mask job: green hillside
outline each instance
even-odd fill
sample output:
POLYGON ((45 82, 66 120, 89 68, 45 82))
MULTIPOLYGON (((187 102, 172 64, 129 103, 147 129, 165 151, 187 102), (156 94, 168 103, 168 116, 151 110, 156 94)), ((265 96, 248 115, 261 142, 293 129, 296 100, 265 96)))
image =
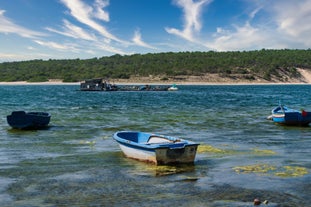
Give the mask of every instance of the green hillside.
POLYGON ((36 60, 13 62, 5 62, 0 64, 0 81, 19 81, 38 82, 47 81, 51 79, 60 79, 66 82, 75 82, 90 78, 125 79, 153 76, 161 77, 161 81, 182 76, 201 76, 205 74, 218 74, 225 77, 231 77, 233 73, 236 77, 240 77, 251 80, 259 78, 269 81, 272 78, 282 80, 282 76, 292 77, 296 77, 300 75, 295 68, 311 68, 311 50, 267 50, 263 49, 258 51, 228 52, 216 52, 212 51, 206 52, 191 52, 143 54, 145 55, 137 54, 123 56, 119 55, 115 55, 108 57, 95 58, 82 60, 81 59, 45 60, 36 60))

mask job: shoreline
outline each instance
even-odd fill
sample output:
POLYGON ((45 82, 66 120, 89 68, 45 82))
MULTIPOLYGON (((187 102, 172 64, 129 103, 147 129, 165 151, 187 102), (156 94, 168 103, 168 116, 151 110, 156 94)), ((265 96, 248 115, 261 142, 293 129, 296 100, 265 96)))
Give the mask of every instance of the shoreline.
MULTIPOLYGON (((299 82, 200 82, 186 81, 170 83, 164 82, 149 82, 151 83, 143 82, 131 82, 127 81, 121 82, 123 81, 116 81, 118 82, 114 82, 111 84, 122 85, 165 85, 169 86, 173 84, 180 85, 203 85, 201 86, 208 85, 259 85, 310 85, 311 83, 299 82)), ((75 85, 79 86, 81 82, 66 82, 58 81, 38 82, 16 81, 18 82, 0 82, 0 85, 16 86, 29 85, 75 85)))

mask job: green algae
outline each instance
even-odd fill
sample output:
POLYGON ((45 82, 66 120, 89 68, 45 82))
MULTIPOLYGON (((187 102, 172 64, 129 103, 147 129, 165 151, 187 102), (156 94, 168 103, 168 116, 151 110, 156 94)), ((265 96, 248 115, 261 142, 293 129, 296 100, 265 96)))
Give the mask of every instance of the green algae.
POLYGON ((207 153, 222 154, 231 154, 236 153, 235 151, 231 150, 227 150, 214 147, 211 145, 201 144, 203 145, 199 145, 197 152, 200 153, 207 153))
POLYGON ((238 166, 233 168, 234 171, 239 174, 243 173, 246 174, 250 173, 254 173, 267 176, 272 175, 279 177, 301 177, 309 173, 307 168, 303 167, 295 166, 286 166, 278 167, 273 165, 265 164, 256 164, 254 165, 238 166))
POLYGON ((273 155, 277 154, 275 151, 263 149, 254 148, 253 150, 252 148, 252 153, 258 155, 273 155))
POLYGON ((309 173, 307 168, 303 167, 295 166, 284 166, 282 171, 281 169, 280 172, 275 172, 275 175, 281 177, 301 177, 309 173))
POLYGON ((79 144, 84 145, 90 145, 92 148, 96 143, 96 141, 92 140, 94 141, 82 140, 79 142, 79 144))
POLYGON ((253 148, 249 150, 238 150, 237 147, 232 147, 232 149, 223 149, 215 147, 211 145, 204 144, 200 144, 197 151, 199 153, 211 153, 221 155, 248 155, 267 156, 274 155, 278 154, 274 151, 265 149, 253 148))
POLYGON ((268 173, 268 172, 276 170, 276 167, 271 165, 265 164, 255 164, 257 165, 252 165, 242 166, 234 167, 233 169, 236 173, 240 174, 241 173, 268 173))

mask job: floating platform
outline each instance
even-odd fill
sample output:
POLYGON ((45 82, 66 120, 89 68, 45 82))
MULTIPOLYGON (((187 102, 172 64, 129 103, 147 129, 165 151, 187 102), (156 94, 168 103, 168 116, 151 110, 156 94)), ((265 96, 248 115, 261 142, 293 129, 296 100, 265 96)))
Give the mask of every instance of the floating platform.
POLYGON ((99 78, 97 79, 92 79, 86 80, 80 83, 80 90, 83 91, 171 91, 169 90, 173 87, 170 86, 156 85, 126 85, 118 86, 115 84, 110 84, 109 82, 99 78))

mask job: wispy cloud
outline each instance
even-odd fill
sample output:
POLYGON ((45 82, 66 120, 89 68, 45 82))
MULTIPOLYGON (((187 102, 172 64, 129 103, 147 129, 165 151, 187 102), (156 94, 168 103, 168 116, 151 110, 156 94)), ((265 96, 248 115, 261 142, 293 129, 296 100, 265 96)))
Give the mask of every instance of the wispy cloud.
POLYGON ((156 49, 156 48, 148 44, 142 40, 141 34, 139 30, 136 30, 134 36, 132 40, 136 45, 151 49, 156 49))
POLYGON ((51 56, 50 54, 42 53, 25 53, 21 52, 23 53, 0 53, 0 62, 10 62, 18 60, 18 61, 25 60, 34 59, 47 58, 51 58, 51 56))
POLYGON ((110 40, 113 40, 120 43, 126 43, 126 41, 124 41, 118 38, 107 30, 105 27, 98 23, 93 19, 94 17, 101 20, 108 21, 109 21, 109 17, 108 13, 103 10, 102 9, 103 6, 107 6, 108 5, 108 1, 103 1, 97 0, 95 4, 95 8, 92 7, 79 0, 61 0, 62 3, 70 10, 70 14, 77 20, 82 23, 86 25, 100 33, 101 35, 110 40))
POLYGON ((104 50, 114 54, 117 54, 124 55, 129 53, 123 51, 123 50, 120 49, 105 43, 106 42, 99 42, 98 44, 94 45, 94 49, 95 47, 101 50, 104 50))
POLYGON ((106 1, 100 0, 96 0, 94 4, 95 10, 94 17, 101 20, 108 22, 110 21, 109 14, 108 12, 103 9, 109 5, 109 0, 104 0, 106 1))
MULTIPOLYGON (((214 50, 220 51, 245 50, 250 50, 253 48, 263 48, 268 38, 267 34, 258 28, 256 28, 252 26, 247 22, 245 25, 241 26, 235 26, 235 30, 233 31, 225 30, 221 28, 218 28, 216 33, 213 36, 213 40, 206 43, 206 47, 211 48, 214 50)), ((265 45, 268 46, 270 45, 265 45)))
POLYGON ((267 48, 280 47, 283 45, 279 41, 275 39, 275 33, 272 28, 266 26, 267 22, 259 22, 255 25, 251 23, 257 18, 257 15, 263 10, 265 5, 260 2, 261 1, 254 0, 246 10, 249 12, 244 15, 248 17, 241 22, 237 22, 233 25, 229 25, 228 30, 221 27, 218 27, 216 32, 210 38, 205 45, 208 48, 219 51, 225 51, 248 50, 267 48))
POLYGON ((22 57, 24 56, 19 54, 13 53, 0 53, 0 62, 9 61, 11 61, 17 59, 25 59, 22 57))
POLYGON ((250 2, 246 1, 254 9, 248 14, 249 19, 246 19, 244 24, 240 22, 240 26, 233 25, 232 29, 228 32, 221 28, 214 34, 214 39, 210 41, 206 45, 211 48, 218 50, 248 50, 264 48, 271 48, 275 49, 288 48, 303 48, 311 46, 311 41, 310 37, 311 29, 311 5, 311 1, 307 0, 295 1, 290 0, 272 1, 268 3, 258 0, 254 0, 250 2), (265 18, 261 19, 257 17, 262 11, 269 19, 265 18))
POLYGON ((183 9, 183 30, 181 30, 174 28, 165 28, 165 29, 168 33, 176 35, 185 39, 189 41, 195 41, 194 36, 194 34, 200 31, 202 26, 202 23, 200 19, 203 8, 204 5, 209 3, 213 1, 211 0, 200 0, 196 2, 193 1, 195 0, 174 0, 175 4, 183 9))
POLYGON ((63 27, 63 31, 60 31, 49 27, 45 28, 49 31, 54 32, 59 34, 77 39, 82 39, 86 40, 95 41, 97 40, 96 36, 93 34, 89 34, 91 33, 86 31, 82 28, 72 24, 68 21, 67 20, 63 20, 64 25, 63 27))
POLYGON ((46 35, 40 32, 34 31, 18 25, 16 24, 8 18, 7 18, 4 16, 5 10, 0 10, 0 33, 4 33, 6 34, 13 33, 20 36, 27 38, 33 38, 43 36, 45 36, 46 35))
MULTIPOLYGON (((174 3, 183 10, 183 29, 181 30, 174 28, 165 28, 168 33, 178 36, 192 43, 197 47, 204 46, 206 49, 224 51, 233 50, 248 50, 266 48, 281 48, 304 47, 311 47, 311 41, 309 35, 311 32, 311 24, 308 23, 311 21, 311 1, 307 0, 303 0, 296 2, 290 0, 274 1, 269 3, 259 0, 241 0, 245 3, 246 9, 240 13, 249 12, 245 15, 249 19, 239 19, 242 21, 236 21, 231 25, 225 25, 225 29, 220 24, 213 35, 202 34, 201 28, 204 22, 200 21, 204 6, 212 4, 212 0, 173 0, 174 3), (263 18, 262 13, 268 14, 263 18), (205 37, 205 39, 199 38, 200 37, 205 37)), ((214 28, 207 28, 210 25, 203 25, 208 31, 214 28)))
POLYGON ((62 44, 50 41, 43 41, 39 40, 35 40, 33 41, 42 46, 48 47, 52 49, 63 50, 68 50, 72 52, 77 51, 78 51, 74 45, 70 44, 62 44))
POLYGON ((49 31, 54 32, 58 34, 64 35, 72 38, 85 40, 92 41, 95 48, 107 51, 112 53, 117 52, 120 54, 127 54, 120 48, 125 48, 129 46, 134 45, 151 49, 155 49, 154 47, 147 43, 143 41, 141 35, 140 31, 136 30, 132 39, 132 42, 126 41, 118 38, 107 30, 106 27, 102 26, 101 23, 96 21, 96 18, 105 22, 109 22, 110 20, 108 12, 104 10, 109 4, 108 0, 105 1, 101 0, 95 0, 92 6, 87 4, 80 0, 60 0, 70 11, 70 15, 80 22, 86 25, 95 31, 99 32, 99 38, 95 34, 91 34, 84 29, 78 26, 73 24, 67 20, 63 20, 62 31, 48 27, 46 29, 49 31), (119 49, 116 48, 119 47, 119 49))
POLYGON ((279 32, 286 34, 293 38, 297 41, 303 42, 310 46, 311 42, 310 36, 311 30, 311 0, 307 0, 293 1, 286 0, 279 2, 276 4, 272 4, 275 17, 279 32))

